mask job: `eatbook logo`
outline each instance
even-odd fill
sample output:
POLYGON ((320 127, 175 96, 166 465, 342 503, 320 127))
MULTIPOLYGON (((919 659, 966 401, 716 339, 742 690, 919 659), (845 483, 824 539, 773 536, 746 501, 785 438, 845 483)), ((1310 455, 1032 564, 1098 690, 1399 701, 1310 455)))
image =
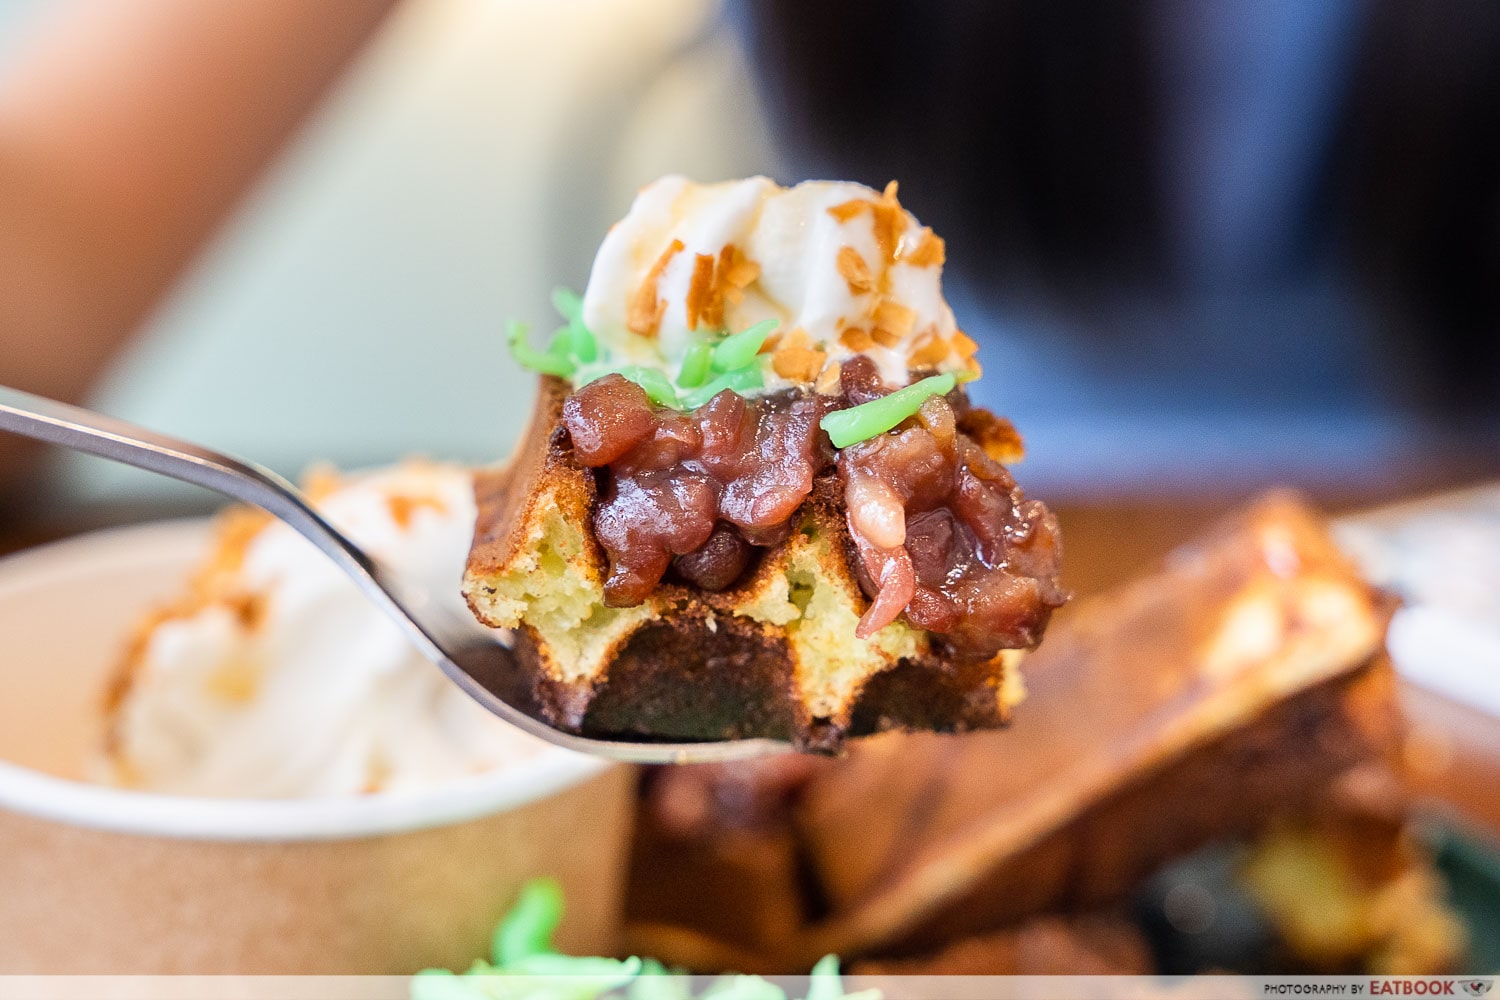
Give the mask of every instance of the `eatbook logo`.
POLYGON ((1461 987, 1466 994, 1473 997, 1481 997, 1486 995, 1491 991, 1493 984, 1493 980, 1487 979, 1474 979, 1461 982, 1461 987))

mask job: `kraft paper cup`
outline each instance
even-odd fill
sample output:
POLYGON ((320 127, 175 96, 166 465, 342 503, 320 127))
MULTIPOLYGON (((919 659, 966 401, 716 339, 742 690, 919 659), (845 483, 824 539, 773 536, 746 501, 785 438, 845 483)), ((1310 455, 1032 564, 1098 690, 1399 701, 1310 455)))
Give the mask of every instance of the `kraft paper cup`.
POLYGON ((103 532, 0 559, 0 974, 405 974, 427 966, 461 968, 488 952, 489 934, 525 879, 548 874, 561 880, 568 904, 558 943, 575 954, 609 953, 618 923, 633 797, 634 772, 557 748, 488 775, 459 780, 428 791, 303 800, 237 800, 166 796, 109 788, 83 782, 102 732, 102 697, 128 629, 141 613, 177 589, 208 543, 208 524, 197 520, 103 532))

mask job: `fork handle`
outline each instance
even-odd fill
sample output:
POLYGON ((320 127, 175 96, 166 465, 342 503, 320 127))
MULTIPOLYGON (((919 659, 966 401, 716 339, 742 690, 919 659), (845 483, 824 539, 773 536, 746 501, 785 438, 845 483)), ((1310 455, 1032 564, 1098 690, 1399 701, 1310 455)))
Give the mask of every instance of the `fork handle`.
POLYGON ((165 475, 261 508, 290 525, 348 571, 372 580, 373 565, 368 557, 316 512, 292 484, 266 467, 85 409, 0 385, 0 430, 165 475))

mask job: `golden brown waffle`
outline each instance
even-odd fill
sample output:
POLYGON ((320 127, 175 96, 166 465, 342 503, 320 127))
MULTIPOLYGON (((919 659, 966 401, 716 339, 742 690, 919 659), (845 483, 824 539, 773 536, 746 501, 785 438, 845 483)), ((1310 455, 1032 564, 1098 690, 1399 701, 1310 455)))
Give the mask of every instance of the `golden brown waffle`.
POLYGON ((1021 692, 1015 670, 1021 651, 1008 649, 988 662, 958 665, 937 654, 927 634, 897 621, 865 641, 854 637, 855 626, 868 605, 855 576, 840 492, 833 473, 819 478, 787 541, 766 551, 746 579, 722 593, 666 582, 638 607, 613 609, 602 603, 607 563, 589 527, 598 492, 594 473, 577 465, 559 421, 567 384, 548 377, 516 460, 508 469, 481 474, 477 486, 480 511, 463 590, 478 619, 490 625, 517 629, 517 646, 535 697, 556 726, 590 735, 717 739, 763 736, 790 740, 803 748, 832 749, 846 737, 896 729, 962 731, 1002 727, 1021 692))
MULTIPOLYGON (((756 821, 763 843, 789 834, 792 860, 779 872, 757 870, 753 878, 801 895, 803 922, 792 931, 756 923, 742 910, 721 936, 673 921, 669 886, 658 884, 649 910, 637 910, 628 941, 636 950, 694 964, 753 948, 762 969, 793 970, 832 950, 848 957, 924 953, 1046 913, 1083 914, 1114 906, 1147 874, 1168 860, 1212 841, 1255 833, 1277 815, 1306 813, 1324 801, 1342 775, 1385 758, 1400 733, 1392 677, 1382 646, 1392 603, 1362 581, 1333 546, 1320 519, 1292 497, 1261 500, 1200 541, 1175 552, 1162 570, 1060 615, 1046 644, 1028 659, 1026 711, 1012 730, 962 736, 889 734, 855 743, 846 759, 823 762, 756 821)), ((698 909, 737 898, 745 873, 723 864, 716 879, 701 870, 677 893, 696 897, 698 909)), ((640 836, 660 839, 686 855, 725 841, 664 831, 648 808, 640 836)), ((697 772, 696 780, 715 786, 734 781, 734 768, 697 772)), ((672 880, 670 865, 654 872, 655 879, 672 880)), ((706 801, 743 801, 715 791, 706 801)))

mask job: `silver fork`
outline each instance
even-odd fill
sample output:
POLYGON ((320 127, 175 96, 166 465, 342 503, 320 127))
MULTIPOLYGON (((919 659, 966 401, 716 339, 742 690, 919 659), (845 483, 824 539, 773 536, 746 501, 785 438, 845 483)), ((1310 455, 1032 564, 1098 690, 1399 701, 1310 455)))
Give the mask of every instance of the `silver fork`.
POLYGON ((403 627, 416 648, 477 702, 508 723, 562 748, 627 762, 663 764, 721 762, 788 750, 787 744, 764 739, 711 742, 628 742, 584 737, 556 729, 506 679, 519 677, 522 670, 513 652, 467 618, 461 619, 418 583, 372 558, 318 514, 293 485, 264 467, 78 407, 0 386, 0 430, 116 461, 201 486, 262 509, 292 527, 330 558, 376 605, 403 627))

